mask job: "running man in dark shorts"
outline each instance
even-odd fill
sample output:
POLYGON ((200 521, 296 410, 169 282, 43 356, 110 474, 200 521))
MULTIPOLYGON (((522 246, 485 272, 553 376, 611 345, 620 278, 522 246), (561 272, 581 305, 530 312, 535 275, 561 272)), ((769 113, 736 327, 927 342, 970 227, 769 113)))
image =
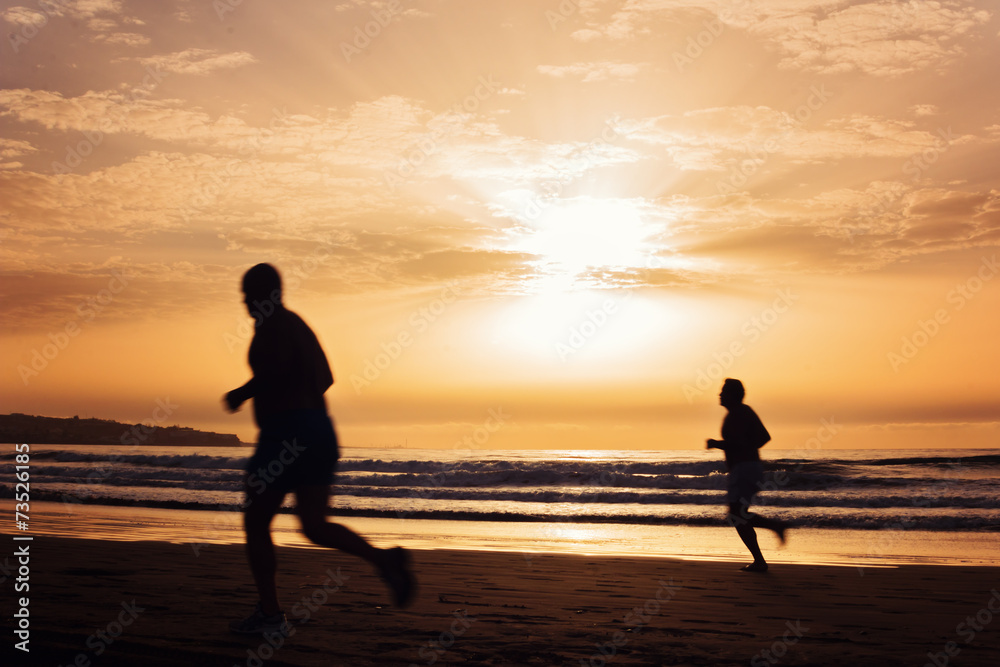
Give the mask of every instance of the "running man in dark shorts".
POLYGON ((254 417, 260 431, 257 447, 247 466, 244 482, 246 501, 244 512, 247 557, 261 599, 250 617, 230 624, 232 631, 244 634, 289 633, 287 620, 278 603, 275 580, 276 564, 270 525, 288 493, 296 494, 296 509, 304 535, 314 543, 358 556, 373 564, 392 591, 396 605, 407 606, 415 590, 415 581, 409 569, 409 555, 403 548, 377 549, 347 527, 326 521, 330 488, 339 452, 336 434, 327 410, 324 394, 334 381, 330 367, 316 336, 299 316, 283 307, 280 275, 270 264, 258 264, 245 273, 242 284, 245 305, 255 321, 255 333, 249 349, 249 363, 254 376, 245 384, 225 395, 224 404, 233 413, 248 399, 253 399, 254 417))
POLYGON ((760 550, 754 527, 760 527, 773 530, 784 544, 786 526, 783 522, 765 518, 750 512, 749 507, 763 477, 763 468, 758 449, 772 439, 756 413, 743 402, 745 391, 741 381, 729 378, 725 380, 720 395, 720 404, 728 409, 722 425, 722 440, 708 439, 707 448, 718 448, 724 451, 728 474, 727 499, 729 510, 728 518, 753 556, 755 561, 741 569, 752 572, 766 572, 768 566, 760 550))

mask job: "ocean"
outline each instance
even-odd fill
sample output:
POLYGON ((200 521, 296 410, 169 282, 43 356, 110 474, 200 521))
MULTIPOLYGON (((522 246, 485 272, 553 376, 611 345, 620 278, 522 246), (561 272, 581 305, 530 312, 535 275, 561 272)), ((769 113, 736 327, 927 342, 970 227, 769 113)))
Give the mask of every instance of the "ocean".
MULTIPOLYGON (((719 451, 424 450, 347 448, 342 451, 331 505, 335 516, 397 539, 409 536, 423 546, 533 549, 546 547, 688 556, 699 553, 696 546, 676 542, 710 534, 715 553, 737 539, 725 521, 725 468, 719 451)), ((819 450, 807 452, 764 448, 766 475, 755 511, 790 522, 794 534, 810 534, 844 561, 905 562, 910 558, 1000 564, 1000 450, 819 450)), ((130 448, 78 445, 32 445, 29 489, 35 515, 34 529, 53 534, 98 534, 111 539, 150 538, 207 543, 240 541, 241 476, 250 448, 135 447, 130 448)), ((14 447, 8 444, 0 456, 0 498, 14 498, 14 447)), ((297 532, 291 515, 276 523, 276 532, 297 532)), ((295 501, 288 496, 285 510, 290 513, 295 501)), ((741 554, 738 542, 728 554, 741 554)))

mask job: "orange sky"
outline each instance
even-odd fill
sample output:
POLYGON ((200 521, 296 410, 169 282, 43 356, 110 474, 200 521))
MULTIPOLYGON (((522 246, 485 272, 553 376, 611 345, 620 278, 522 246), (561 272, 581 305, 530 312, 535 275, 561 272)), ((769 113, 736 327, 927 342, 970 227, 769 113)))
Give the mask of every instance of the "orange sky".
POLYGON ((241 273, 260 260, 274 263, 286 278, 286 303, 317 330, 338 380, 328 396, 345 445, 398 444, 444 447, 475 437, 475 447, 699 448, 719 430, 718 388, 724 376, 740 377, 779 447, 997 446, 1000 429, 997 323, 1000 301, 1000 83, 1000 15, 994 3, 690 0, 523 2, 140 2, 73 0, 49 5, 4 3, 0 96, 0 368, 0 411, 149 421, 165 401, 173 422, 255 437, 250 413, 223 414, 219 397, 246 379, 250 324, 238 293, 241 273))

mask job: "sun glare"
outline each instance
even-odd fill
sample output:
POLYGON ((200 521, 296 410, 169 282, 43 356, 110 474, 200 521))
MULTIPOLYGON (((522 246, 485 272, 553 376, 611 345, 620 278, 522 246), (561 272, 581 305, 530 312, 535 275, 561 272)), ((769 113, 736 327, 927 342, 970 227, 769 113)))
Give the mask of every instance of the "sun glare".
POLYGON ((584 199, 562 204, 557 204, 545 209, 531 225, 532 230, 521 245, 519 249, 541 256, 546 271, 571 280, 590 269, 623 269, 642 266, 649 252, 645 239, 649 235, 638 213, 629 201, 584 199))

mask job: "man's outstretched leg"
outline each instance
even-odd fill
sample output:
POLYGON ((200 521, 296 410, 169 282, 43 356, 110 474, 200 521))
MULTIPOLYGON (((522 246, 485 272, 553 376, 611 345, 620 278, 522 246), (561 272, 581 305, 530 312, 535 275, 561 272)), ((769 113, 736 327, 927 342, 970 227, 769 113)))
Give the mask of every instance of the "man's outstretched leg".
POLYGON ((401 548, 385 549, 374 547, 358 534, 345 526, 327 521, 326 513, 329 497, 329 487, 325 485, 302 485, 296 489, 297 512, 300 518, 304 534, 311 541, 322 546, 337 549, 362 558, 377 568, 382 578, 393 591, 395 604, 399 606, 406 606, 411 600, 417 586, 409 568, 409 556, 406 550, 401 548))

